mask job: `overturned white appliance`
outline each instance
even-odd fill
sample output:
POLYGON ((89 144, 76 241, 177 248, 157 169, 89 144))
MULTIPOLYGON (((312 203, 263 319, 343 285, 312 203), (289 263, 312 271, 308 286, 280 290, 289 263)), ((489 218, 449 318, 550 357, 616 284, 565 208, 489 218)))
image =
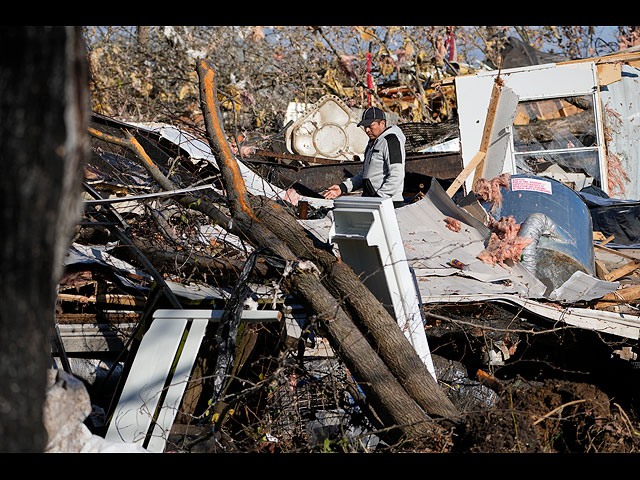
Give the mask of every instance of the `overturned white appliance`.
POLYGON ((360 120, 343 101, 332 95, 326 95, 313 105, 288 128, 285 134, 287 149, 293 153, 308 156, 316 156, 331 159, 352 161, 354 156, 363 154, 369 139, 363 130, 357 125, 360 120))
POLYGON ((408 265, 392 201, 388 199, 359 197, 344 197, 335 200, 334 219, 328 239, 338 245, 342 260, 349 265, 365 284, 395 318, 398 324, 435 380, 436 376, 424 328, 420 299, 414 277, 408 265))

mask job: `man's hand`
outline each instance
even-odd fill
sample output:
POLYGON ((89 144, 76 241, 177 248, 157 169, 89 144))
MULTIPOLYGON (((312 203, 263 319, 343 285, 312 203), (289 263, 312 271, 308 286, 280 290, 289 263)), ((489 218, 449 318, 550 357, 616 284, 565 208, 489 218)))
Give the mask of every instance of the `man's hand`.
POLYGON ((325 199, 334 199, 338 197, 342 194, 342 192, 339 185, 333 185, 326 190, 325 191, 321 193, 325 199))

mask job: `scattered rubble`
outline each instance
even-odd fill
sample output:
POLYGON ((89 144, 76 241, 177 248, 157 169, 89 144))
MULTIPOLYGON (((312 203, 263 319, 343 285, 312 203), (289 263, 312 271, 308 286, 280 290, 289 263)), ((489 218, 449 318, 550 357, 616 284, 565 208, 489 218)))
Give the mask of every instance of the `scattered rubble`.
POLYGON ((85 423, 87 421, 91 424, 91 418, 94 414, 89 395, 82 381, 75 376, 59 369, 48 370, 48 387, 43 416, 48 436, 48 442, 44 453, 150 453, 137 445, 125 444, 121 442, 109 442, 99 435, 93 434, 85 423))
MULTIPOLYGON (((197 348, 171 423, 162 433, 164 451, 188 452, 403 451, 403 445, 389 444, 379 435, 383 430, 357 381, 328 342, 321 323, 283 289, 283 278, 274 273, 274 259, 260 257, 246 280, 240 274, 254 249, 244 240, 191 206, 213 200, 225 208, 225 193, 210 148, 195 135, 167 125, 132 125, 94 114, 92 125, 92 156, 85 169, 85 214, 67 258, 58 291, 56 340, 53 348, 58 368, 46 408, 51 451, 148 451, 139 443, 116 444, 103 439, 143 339, 159 310, 193 308, 204 311, 229 309, 234 288, 246 281, 247 293, 239 309, 278 311, 282 320, 274 324, 240 324, 229 380, 221 387, 210 380, 221 344, 203 334, 197 348), (138 162, 135 151, 126 147, 124 139, 134 138, 162 170, 181 180, 181 188, 163 189, 138 162), (55 420, 68 417, 53 410, 66 407, 65 397, 74 397, 70 424, 58 425, 55 420), (88 422, 92 406, 105 409, 104 425, 88 422), (79 365, 79 360, 91 361, 91 372, 79 365)), ((507 109, 512 98, 506 93, 489 128, 466 120, 484 116, 486 106, 471 113, 460 110, 461 130, 447 128, 438 134, 441 144, 461 134, 462 143, 448 163, 456 172, 439 175, 408 169, 408 205, 394 212, 413 280, 412 293, 418 297, 437 381, 447 397, 465 416, 465 423, 454 428, 435 418, 434 435, 418 448, 432 452, 636 452, 640 446, 638 421, 637 354, 640 325, 637 309, 639 257, 609 240, 605 222, 588 223, 590 260, 572 262, 568 274, 550 280, 529 266, 527 246, 539 250, 538 240, 555 240, 551 229, 532 230, 530 224, 509 215, 500 215, 504 194, 522 174, 539 181, 558 169, 547 169, 554 159, 544 152, 526 159, 499 148, 505 131, 500 122, 515 120, 518 148, 534 126, 507 109), (508 171, 474 181, 466 164, 479 151, 485 173, 503 165, 508 171), (447 185, 463 188, 467 195, 455 197, 447 185), (482 149, 483 128, 492 148, 482 149), (609 379, 601 372, 616 369, 609 379)), ((295 120, 284 134, 289 151, 235 145, 243 180, 251 192, 271 198, 278 207, 292 213, 315 241, 326 246, 335 241, 335 209, 317 193, 350 168, 360 145, 330 143, 335 133, 344 141, 354 119, 339 99, 327 98, 295 120), (343 120, 328 127, 316 121, 328 110, 343 120), (321 132, 326 143, 313 145, 307 140, 321 132)), ((599 156, 596 170, 560 163, 573 180, 605 192, 606 158, 599 156)), ((432 169, 442 157, 424 147, 419 158, 432 169)), ((501 71, 504 89, 522 72, 501 71)), ((589 67, 599 74, 611 64, 603 59, 589 67)), ((589 200, 587 190, 571 190, 575 198, 589 200)), ((549 111, 539 110, 541 121, 554 118, 549 111)), ((362 222, 346 233, 354 239, 362 222)), ((539 214, 550 213, 548 207, 537 205, 539 214)), ((195 327, 195 318, 184 318, 185 323, 195 327)), ((576 112, 563 103, 566 115, 576 112)), ((629 175, 616 181, 635 182, 629 175)), ((626 203, 607 197, 615 206, 626 203)), ((583 148, 593 147, 583 136, 583 148)), ((628 193, 635 185, 622 185, 628 193)))

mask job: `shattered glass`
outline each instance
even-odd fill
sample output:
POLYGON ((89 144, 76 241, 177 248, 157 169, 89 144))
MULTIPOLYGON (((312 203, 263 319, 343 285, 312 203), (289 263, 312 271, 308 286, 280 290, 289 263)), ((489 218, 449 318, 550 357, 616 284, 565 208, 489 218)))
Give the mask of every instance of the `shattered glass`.
POLYGON ((541 174, 553 165, 559 165, 565 172, 582 173, 593 179, 593 185, 601 186, 597 138, 592 95, 581 96, 523 101, 518 104, 513 131, 513 141, 517 172, 522 173, 541 174))

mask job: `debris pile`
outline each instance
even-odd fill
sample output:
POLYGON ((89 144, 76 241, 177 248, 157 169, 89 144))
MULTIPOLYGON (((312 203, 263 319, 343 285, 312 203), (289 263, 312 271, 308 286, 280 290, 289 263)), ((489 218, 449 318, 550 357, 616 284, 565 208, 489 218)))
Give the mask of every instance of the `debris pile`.
MULTIPOLYGON (((93 403, 102 403, 105 410, 105 425, 94 425, 92 434, 103 434, 127 413, 119 403, 123 389, 137 380, 147 385, 144 371, 133 365, 136 356, 148 353, 144 339, 163 339, 159 326, 184 322, 184 337, 176 336, 173 347, 193 360, 183 372, 166 351, 157 353, 167 365, 160 404, 141 429, 146 446, 160 451, 367 451, 404 449, 402 443, 389 444, 383 420, 368 401, 375 396, 359 383, 362 373, 347 367, 338 345, 331 344, 324 317, 326 310, 339 311, 335 304, 315 316, 287 287, 289 278, 310 262, 285 262, 254 248, 227 216, 231 205, 211 149, 198 136, 167 125, 131 125, 101 116, 93 115, 92 155, 85 172, 85 215, 67 257, 65 274, 58 289, 55 356, 58 366, 84 379, 93 403), (76 359, 93 359, 101 372, 81 373, 76 359), (257 311, 276 312, 275 322, 245 321, 257 311), (141 166, 140 155, 157 167, 157 173, 141 166), (214 202, 224 215, 212 216, 214 202), (175 384, 189 384, 176 395, 175 384)), ((594 236, 589 216, 570 215, 566 226, 550 219, 552 207, 536 205, 534 214, 527 212, 526 220, 549 213, 549 218, 557 228, 531 229, 531 223, 501 212, 517 181, 520 196, 525 189, 553 198, 559 183, 532 174, 500 173, 489 180, 481 178, 473 186, 473 202, 455 201, 429 173, 421 194, 393 212, 406 257, 399 262, 413 275, 399 294, 407 307, 410 294, 418 300, 420 334, 423 328, 433 352, 435 380, 452 404, 463 413, 466 422, 454 428, 436 424, 424 451, 567 452, 566 451, 638 451, 634 390, 606 383, 635 373, 640 322, 634 313, 616 314, 600 308, 609 293, 623 296, 618 279, 632 280, 636 268, 608 269, 602 256, 594 254, 594 236), (575 262, 565 260, 575 253, 564 248, 576 245, 592 256, 575 262), (567 269, 550 279, 540 273, 567 263, 567 269), (574 431, 559 425, 571 415, 580 419, 574 431), (561 231, 582 222, 569 242, 561 231), (612 399, 624 397, 626 404, 614 406, 612 399), (545 248, 550 262, 538 256, 545 248), (619 442, 618 450, 607 442, 619 442)), ((251 195, 269 198, 272 210, 288 211, 311 241, 341 258, 341 268, 351 259, 373 280, 381 258, 354 247, 357 241, 371 240, 376 232, 347 205, 340 212, 318 194, 338 176, 361 164, 352 160, 351 145, 341 144, 326 156, 333 134, 340 136, 352 127, 353 119, 339 102, 324 99, 321 105, 303 113, 288 132, 281 132, 296 151, 276 152, 233 143, 239 171, 251 195), (337 104, 345 122, 326 127, 317 122, 304 126, 337 104), (310 144, 308 138, 322 134, 327 143, 310 144), (338 234, 333 229, 338 215, 345 229, 338 234)), ((390 313, 398 300, 375 291, 375 296, 390 313)), ((496 161, 496 151, 481 152, 489 172, 496 161)), ((428 143, 428 135, 415 133, 415 152, 428 143)), ((439 139, 450 141, 456 132, 447 124, 439 139)), ((445 183, 466 172, 461 163, 445 183)), ((496 122, 514 119, 497 111, 496 122)))

